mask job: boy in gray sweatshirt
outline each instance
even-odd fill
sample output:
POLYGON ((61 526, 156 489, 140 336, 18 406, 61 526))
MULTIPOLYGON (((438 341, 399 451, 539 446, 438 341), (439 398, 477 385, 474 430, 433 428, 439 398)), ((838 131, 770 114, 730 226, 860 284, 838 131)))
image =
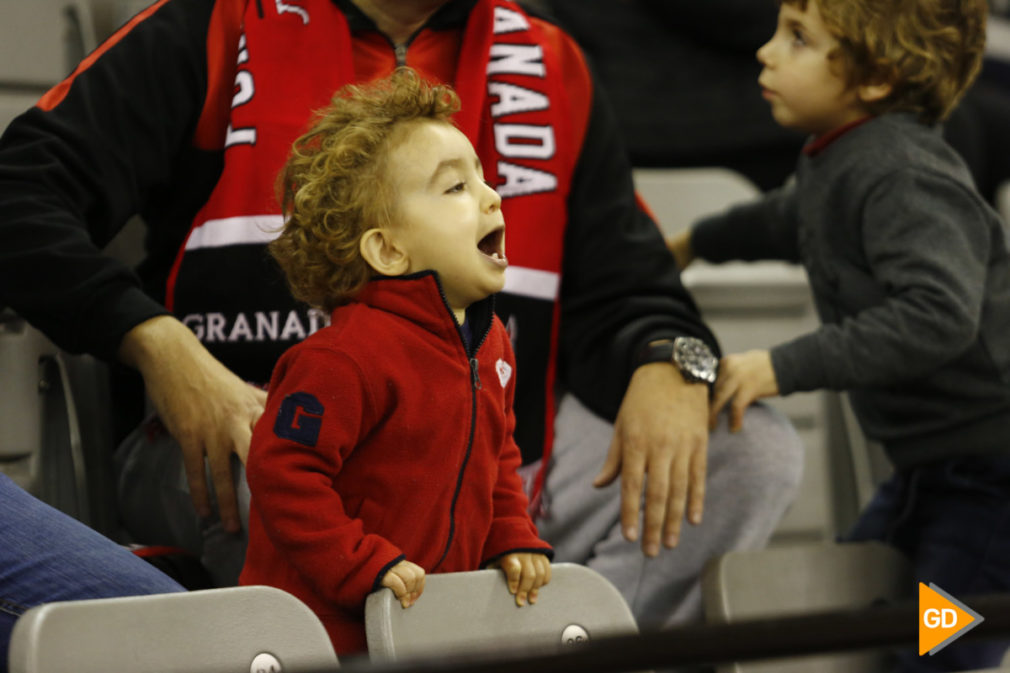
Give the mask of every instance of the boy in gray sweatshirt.
MULTIPOLYGON (((696 257, 711 261, 776 259, 802 263, 807 271, 822 327, 774 348, 724 356, 715 388, 712 415, 728 404, 733 428, 739 429, 744 409, 758 398, 818 389, 847 390, 865 434, 882 442, 896 469, 863 513, 849 539, 880 539, 899 547, 911 557, 918 581, 935 583, 954 596, 1010 590, 1010 259, 1002 221, 977 193, 965 164, 942 138, 938 126, 979 72, 984 47, 986 12, 985 0, 782 0, 776 33, 756 54, 764 67, 758 82, 777 122, 812 135, 799 160, 794 181, 758 200, 703 221, 667 242, 682 269, 696 257)), ((903 652, 903 670, 961 670, 999 665, 1006 643, 957 643, 928 658, 903 652)))

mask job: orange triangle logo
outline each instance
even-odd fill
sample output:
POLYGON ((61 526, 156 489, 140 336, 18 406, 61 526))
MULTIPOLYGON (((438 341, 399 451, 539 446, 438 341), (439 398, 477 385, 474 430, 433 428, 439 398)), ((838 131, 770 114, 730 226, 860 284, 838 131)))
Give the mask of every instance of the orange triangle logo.
POLYGON ((932 583, 928 586, 919 582, 919 656, 929 653, 933 655, 984 621, 982 616, 932 583))

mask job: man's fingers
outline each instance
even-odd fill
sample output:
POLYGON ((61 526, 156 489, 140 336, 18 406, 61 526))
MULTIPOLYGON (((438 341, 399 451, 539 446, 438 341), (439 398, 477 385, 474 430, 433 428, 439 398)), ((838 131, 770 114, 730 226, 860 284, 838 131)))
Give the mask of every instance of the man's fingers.
POLYGON ((669 454, 664 452, 659 454, 651 459, 648 466, 648 476, 646 482, 644 526, 644 532, 642 540, 642 549, 647 556, 654 557, 658 555, 660 550, 660 540, 664 520, 667 516, 669 498, 673 495, 670 490, 670 482, 672 458, 669 454))
POLYGON ((681 450, 670 464, 669 471, 670 489, 665 508, 664 545, 668 548, 673 548, 678 544, 686 503, 688 488, 689 451, 681 450))
POLYGON ((645 468, 644 454, 633 446, 626 446, 624 452, 625 456, 620 473, 621 479, 621 523, 623 533, 626 539, 633 542, 638 540, 639 533, 638 528, 645 468))
POLYGON ((611 442, 607 456, 603 465, 593 481, 594 487, 602 487, 612 483, 621 471, 621 454, 618 440, 615 432, 615 435, 611 442))
POLYGON ((694 453, 690 467, 690 490, 688 510, 688 517, 690 522, 695 525, 702 524, 707 478, 707 437, 703 447, 694 453))
POLYGON ((226 531, 234 533, 239 531, 241 527, 238 511, 238 504, 232 474, 230 459, 231 451, 225 452, 219 449, 208 455, 208 461, 216 495, 218 511, 223 525, 226 531))
POLYGON ((252 436, 252 431, 244 424, 238 423, 233 430, 233 444, 234 450, 243 465, 246 464, 252 436))
POLYGON ((191 440, 179 440, 183 456, 184 469, 189 486, 190 496, 197 514, 203 518, 209 517, 211 513, 205 473, 204 453, 200 445, 191 440))

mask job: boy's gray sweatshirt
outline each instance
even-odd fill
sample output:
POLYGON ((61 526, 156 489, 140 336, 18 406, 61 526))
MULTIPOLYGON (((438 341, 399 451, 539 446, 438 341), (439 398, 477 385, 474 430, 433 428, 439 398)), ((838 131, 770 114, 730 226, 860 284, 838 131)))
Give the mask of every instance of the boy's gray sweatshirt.
POLYGON ((882 441, 896 467, 905 467, 955 455, 1010 453, 1010 256, 1002 220, 977 193, 965 164, 935 129, 924 126, 907 114, 887 114, 870 120, 844 133, 816 154, 800 156, 795 181, 753 202, 700 222, 693 231, 692 244, 697 256, 711 261, 777 259, 802 263, 807 271, 822 327, 770 350, 780 394, 818 389, 848 390, 856 414, 867 436, 882 441))

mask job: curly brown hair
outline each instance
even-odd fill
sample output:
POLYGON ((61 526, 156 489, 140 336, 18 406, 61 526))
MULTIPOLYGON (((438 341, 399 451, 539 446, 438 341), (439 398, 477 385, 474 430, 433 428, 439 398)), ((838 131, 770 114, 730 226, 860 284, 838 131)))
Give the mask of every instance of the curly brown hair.
POLYGON ((782 4, 794 5, 805 11, 809 2, 816 2, 825 25, 840 44, 837 55, 848 85, 887 83, 892 85, 892 93, 883 99, 870 105, 870 112, 877 114, 893 111, 914 112, 923 123, 934 124, 945 119, 980 71, 984 51, 988 8, 985 0, 781 0, 782 4))
POLYGON ((267 247, 286 275, 292 294, 298 299, 328 311, 351 300, 369 280, 373 272, 359 251, 361 237, 368 229, 390 225, 392 196, 385 168, 393 134, 406 123, 424 119, 448 122, 459 107, 458 95, 449 87, 425 82, 410 68, 402 67, 388 77, 364 85, 347 85, 337 92, 328 106, 317 112, 312 128, 293 143, 291 152, 277 179, 277 191, 285 221, 281 234, 267 247))

